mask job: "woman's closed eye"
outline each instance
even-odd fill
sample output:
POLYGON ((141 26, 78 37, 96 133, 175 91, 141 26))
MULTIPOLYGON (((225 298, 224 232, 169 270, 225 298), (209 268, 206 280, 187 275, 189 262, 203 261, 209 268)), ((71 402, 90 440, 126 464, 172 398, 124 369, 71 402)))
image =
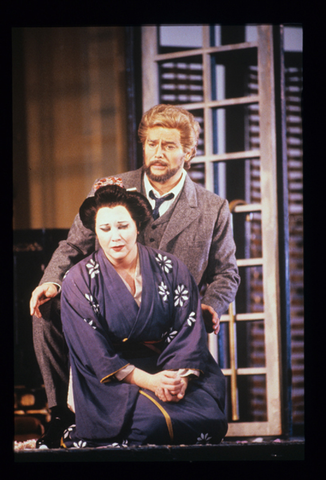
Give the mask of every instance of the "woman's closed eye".
MULTIPOLYGON (((111 226, 101 226, 99 227, 101 231, 106 232, 112 231, 111 230, 111 226)), ((129 226, 129 224, 120 224, 116 227, 120 230, 121 229, 127 229, 129 226)))

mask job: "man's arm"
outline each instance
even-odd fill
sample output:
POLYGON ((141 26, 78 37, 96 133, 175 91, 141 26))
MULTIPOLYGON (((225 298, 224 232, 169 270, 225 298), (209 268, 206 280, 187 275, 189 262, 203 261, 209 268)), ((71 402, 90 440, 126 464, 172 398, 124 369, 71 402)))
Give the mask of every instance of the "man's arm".
POLYGON ((64 275, 70 268, 88 255, 95 249, 95 234, 83 226, 78 214, 75 218, 72 226, 68 234, 67 239, 60 242, 43 274, 38 287, 32 293, 30 301, 30 314, 39 318, 42 316, 39 307, 46 302, 57 295, 60 289, 64 275))
MULTIPOLYGON (((215 311, 218 317, 225 313, 229 305, 234 299, 240 283, 240 278, 236 261, 235 253, 236 249, 231 226, 231 217, 229 209, 228 202, 225 200, 220 208, 215 225, 211 246, 208 265, 205 275, 207 287, 202 300, 202 305, 210 307, 215 311)), ((205 313, 209 317, 209 312, 205 313)))
POLYGON ((91 253, 95 248, 95 234, 90 230, 84 227, 80 219, 79 214, 77 214, 71 227, 68 234, 67 239, 60 242, 44 272, 43 276, 41 279, 40 284, 48 282, 56 283, 61 286, 62 280, 66 272, 74 265, 91 253))

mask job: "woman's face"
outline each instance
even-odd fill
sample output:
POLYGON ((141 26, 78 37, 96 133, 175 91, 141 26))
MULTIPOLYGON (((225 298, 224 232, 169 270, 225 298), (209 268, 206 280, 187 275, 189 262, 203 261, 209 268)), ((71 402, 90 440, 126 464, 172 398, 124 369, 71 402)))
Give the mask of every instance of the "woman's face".
POLYGON ((127 263, 133 260, 137 254, 137 226, 127 209, 121 205, 111 207, 103 207, 99 209, 96 216, 95 231, 100 244, 106 256, 113 265, 117 265, 125 262, 127 263))

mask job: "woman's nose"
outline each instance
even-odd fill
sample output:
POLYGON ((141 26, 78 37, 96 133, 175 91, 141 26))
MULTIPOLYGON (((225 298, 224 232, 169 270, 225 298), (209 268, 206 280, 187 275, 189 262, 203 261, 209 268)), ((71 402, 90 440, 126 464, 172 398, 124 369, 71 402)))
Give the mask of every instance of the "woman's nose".
POLYGON ((120 234, 120 230, 118 229, 112 229, 112 238, 111 236, 112 241, 116 241, 120 240, 121 236, 120 234))

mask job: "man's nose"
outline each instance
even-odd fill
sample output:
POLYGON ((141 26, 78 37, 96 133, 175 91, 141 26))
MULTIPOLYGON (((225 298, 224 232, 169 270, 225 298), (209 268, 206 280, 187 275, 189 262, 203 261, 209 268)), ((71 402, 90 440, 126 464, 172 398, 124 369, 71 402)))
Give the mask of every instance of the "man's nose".
POLYGON ((163 149, 161 143, 158 143, 156 148, 155 155, 157 157, 162 157, 163 155, 163 149))

